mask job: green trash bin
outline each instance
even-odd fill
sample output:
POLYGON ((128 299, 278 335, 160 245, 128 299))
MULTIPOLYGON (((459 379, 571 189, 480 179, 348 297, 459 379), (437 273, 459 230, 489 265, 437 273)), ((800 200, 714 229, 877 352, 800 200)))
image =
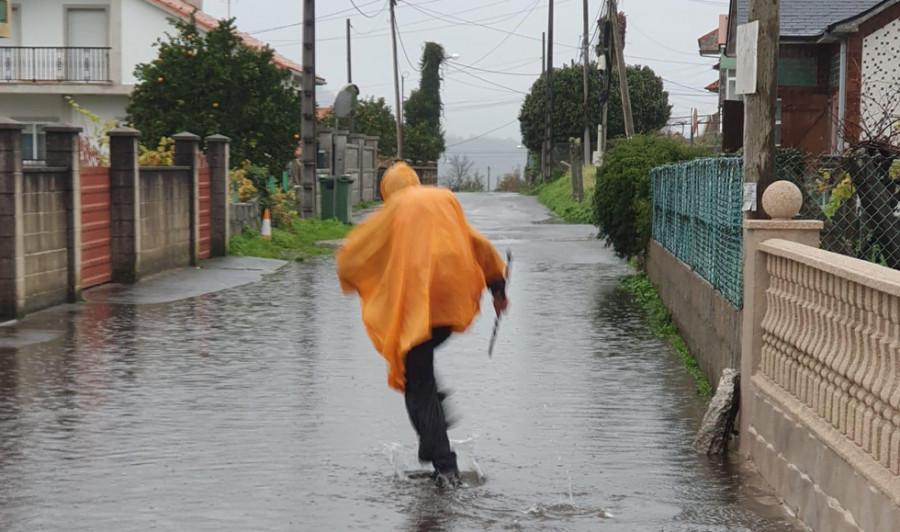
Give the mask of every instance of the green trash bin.
POLYGON ((325 220, 335 218, 335 176, 319 176, 320 208, 320 219, 325 220))
POLYGON ((334 217, 346 224, 351 223, 352 219, 351 186, 356 180, 348 175, 337 176, 335 190, 335 198, 334 217))

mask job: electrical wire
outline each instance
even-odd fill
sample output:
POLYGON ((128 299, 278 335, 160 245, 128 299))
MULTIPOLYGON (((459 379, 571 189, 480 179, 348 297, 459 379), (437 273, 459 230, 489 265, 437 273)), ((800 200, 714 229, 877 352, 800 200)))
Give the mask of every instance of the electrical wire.
MULTIPOLYGON (((433 10, 421 7, 421 4, 412 4, 407 0, 401 0, 408 6, 430 17, 458 26, 462 23, 468 25, 483 27, 495 31, 514 35, 526 39, 534 41, 541 41, 542 39, 535 37, 505 30, 488 25, 438 12, 433 10), (444 18, 449 16, 456 21, 444 18)), ((563 43, 555 42, 554 46, 564 47, 574 49, 580 48, 563 43)))
POLYGON ((351 5, 362 15, 367 18, 375 18, 381 15, 381 14, 385 9, 391 0, 386 0, 384 4, 381 9, 375 15, 370 15, 362 11, 357 5, 354 0, 350 0, 351 5))
POLYGON ((469 139, 446 146, 445 149, 447 149, 474 141, 484 137, 511 125, 520 119, 516 118, 511 121, 498 127, 469 139))
POLYGON ((529 73, 513 72, 497 70, 493 70, 482 68, 476 67, 472 65, 466 65, 458 62, 454 62, 453 64, 470 69, 481 72, 500 75, 522 76, 533 77, 538 77, 542 74, 538 73, 529 73))
POLYGON ((393 23, 396 31, 398 40, 399 42, 405 58, 410 67, 417 72, 421 72, 421 68, 417 67, 410 59, 407 53, 402 37, 397 20, 395 19, 393 23))
POLYGON ((454 66, 452 63, 448 63, 448 66, 452 68, 456 71, 479 80, 486 83, 514 92, 527 95, 528 93, 523 91, 506 86, 486 79, 466 71, 454 66))
MULTIPOLYGON (((488 57, 507 41, 514 33, 510 33, 505 36, 500 42, 489 51, 483 55, 472 64, 475 65, 479 63, 483 60, 488 57)), ((526 21, 535 10, 541 0, 535 0, 531 7, 526 14, 518 24, 513 28, 512 32, 514 32, 520 28, 522 24, 526 21)))

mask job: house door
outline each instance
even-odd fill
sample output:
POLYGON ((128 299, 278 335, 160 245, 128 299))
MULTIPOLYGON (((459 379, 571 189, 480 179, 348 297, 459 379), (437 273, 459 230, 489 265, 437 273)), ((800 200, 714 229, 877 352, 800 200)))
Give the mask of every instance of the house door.
POLYGON ((109 29, 108 11, 103 8, 69 8, 66 12, 66 81, 107 81, 108 63, 109 29))

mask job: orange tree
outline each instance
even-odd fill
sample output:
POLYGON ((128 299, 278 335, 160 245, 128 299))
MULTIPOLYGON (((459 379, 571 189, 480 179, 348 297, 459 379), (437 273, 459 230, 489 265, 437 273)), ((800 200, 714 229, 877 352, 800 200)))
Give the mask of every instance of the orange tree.
POLYGON ((270 48, 258 49, 249 47, 235 34, 232 21, 221 21, 218 27, 203 36, 194 21, 173 21, 176 32, 157 42, 158 56, 153 62, 137 65, 135 72, 138 81, 128 106, 128 121, 142 131, 144 144, 156 146, 162 138, 181 131, 187 131, 203 136, 219 133, 231 138, 231 161, 249 160, 274 171, 282 168, 292 158, 298 142, 301 117, 301 94, 291 83, 291 74, 272 63, 273 53, 270 48))

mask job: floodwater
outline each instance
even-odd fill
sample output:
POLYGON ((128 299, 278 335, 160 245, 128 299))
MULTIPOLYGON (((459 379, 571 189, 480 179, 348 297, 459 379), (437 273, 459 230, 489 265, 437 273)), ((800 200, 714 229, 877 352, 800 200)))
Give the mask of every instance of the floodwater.
POLYGON ((641 312, 616 285, 629 270, 593 237, 593 228, 545 223, 549 215, 531 198, 498 194, 461 196, 470 218, 501 250, 512 249, 511 312, 502 324, 493 360, 486 356, 492 317, 481 317, 468 334, 455 336, 437 352, 441 383, 455 391, 449 402, 456 424, 452 431, 470 487, 441 491, 426 480, 408 478, 407 472, 426 469, 416 463, 415 438, 400 395, 388 389, 384 364, 372 348, 360 323, 358 301, 341 295, 331 258, 290 265, 256 283, 173 302, 105 299, 37 314, 18 324, 0 328, 0 531, 85 530, 390 530, 413 531, 519 530, 683 531, 784 531, 795 526, 763 483, 736 459, 715 462, 694 453, 689 446, 704 410, 678 357, 647 331, 641 312))

